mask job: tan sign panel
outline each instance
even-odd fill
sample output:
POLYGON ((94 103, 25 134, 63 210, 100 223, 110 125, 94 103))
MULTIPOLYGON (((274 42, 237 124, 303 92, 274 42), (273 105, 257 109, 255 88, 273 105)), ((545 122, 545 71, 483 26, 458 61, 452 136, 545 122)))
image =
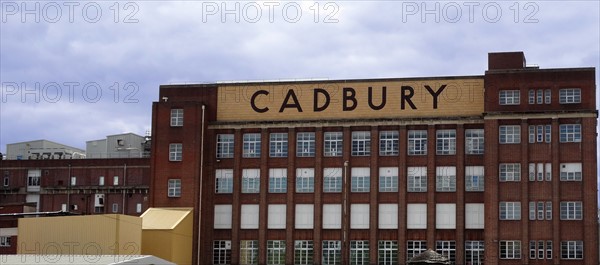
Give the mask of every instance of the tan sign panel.
POLYGON ((308 83, 288 83, 242 84, 226 84, 219 86, 217 120, 222 121, 265 121, 316 120, 392 118, 415 117, 431 117, 472 116, 481 115, 484 110, 484 95, 483 78, 466 78, 462 79, 449 79, 397 80, 308 83))

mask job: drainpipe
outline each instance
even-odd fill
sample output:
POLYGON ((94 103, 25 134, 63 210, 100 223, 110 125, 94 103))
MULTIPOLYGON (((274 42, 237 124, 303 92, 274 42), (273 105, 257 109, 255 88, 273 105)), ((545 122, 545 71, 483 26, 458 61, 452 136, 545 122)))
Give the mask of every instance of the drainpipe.
POLYGON ((199 189, 198 208, 197 212, 198 220, 198 228, 197 251, 197 265, 201 264, 200 262, 201 228, 201 212, 202 198, 203 176, 203 163, 204 145, 205 111, 205 105, 202 105, 201 132, 201 142, 200 165, 200 172, 199 189))
POLYGON ((68 180, 67 197, 67 212, 70 212, 71 208, 70 200, 71 186, 71 164, 68 164, 68 180))
POLYGON ((122 199, 122 212, 123 216, 125 214, 125 210, 126 190, 127 168, 127 164, 124 164, 123 182, 122 199))

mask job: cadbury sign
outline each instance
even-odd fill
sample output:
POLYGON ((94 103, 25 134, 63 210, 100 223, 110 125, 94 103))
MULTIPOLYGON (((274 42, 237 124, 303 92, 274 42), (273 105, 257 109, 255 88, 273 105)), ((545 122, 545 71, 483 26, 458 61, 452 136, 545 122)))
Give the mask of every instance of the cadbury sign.
POLYGON ((253 84, 228 84, 220 86, 218 92, 218 108, 217 119, 221 121, 272 120, 311 120, 334 119, 385 118, 480 115, 483 111, 483 78, 466 78, 464 79, 405 81, 340 82, 322 83, 272 83, 267 85, 253 84))

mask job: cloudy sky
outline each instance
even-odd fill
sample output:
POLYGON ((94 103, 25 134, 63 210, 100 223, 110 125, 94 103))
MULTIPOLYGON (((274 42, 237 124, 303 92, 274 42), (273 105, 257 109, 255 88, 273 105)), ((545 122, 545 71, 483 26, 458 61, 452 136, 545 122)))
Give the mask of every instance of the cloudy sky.
POLYGON ((468 75, 482 75, 487 67, 487 53, 493 51, 525 51, 528 64, 537 64, 543 68, 600 66, 600 7, 598 1, 545 1, 535 2, 501 1, 494 2, 326 1, 269 1, 265 2, 201 1, 105 1, 65 2, 1 1, 0 72, 2 95, 0 103, 0 152, 4 152, 8 143, 46 139, 85 149, 85 141, 103 138, 107 135, 128 132, 144 135, 151 128, 151 102, 158 100, 158 87, 162 84, 210 82, 229 80, 243 80, 324 78, 335 79, 468 75))

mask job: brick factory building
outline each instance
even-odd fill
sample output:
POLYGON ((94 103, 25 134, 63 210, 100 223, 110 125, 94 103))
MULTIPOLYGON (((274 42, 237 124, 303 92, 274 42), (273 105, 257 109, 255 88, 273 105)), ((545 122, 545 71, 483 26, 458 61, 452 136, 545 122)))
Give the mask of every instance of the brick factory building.
POLYGON ((460 264, 598 264, 597 185, 596 127, 597 123, 595 68, 543 69, 527 66, 523 52, 489 53, 485 75, 471 76, 343 80, 318 80, 263 82, 241 82, 160 86, 159 101, 153 104, 150 207, 195 207, 194 262, 201 264, 405 264, 408 259, 430 248, 460 264))

